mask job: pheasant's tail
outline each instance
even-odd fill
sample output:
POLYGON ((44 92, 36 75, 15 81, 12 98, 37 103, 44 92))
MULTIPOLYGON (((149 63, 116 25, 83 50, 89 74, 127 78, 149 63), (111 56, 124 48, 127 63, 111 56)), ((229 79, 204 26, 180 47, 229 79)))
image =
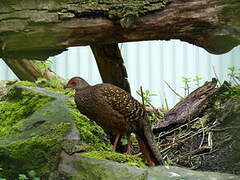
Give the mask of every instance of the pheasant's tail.
POLYGON ((163 164, 163 160, 161 156, 160 152, 155 142, 154 141, 154 137, 150 127, 148 126, 144 126, 144 132, 139 133, 137 134, 137 138, 141 152, 143 153, 145 159, 151 167, 152 166, 161 165, 163 164))

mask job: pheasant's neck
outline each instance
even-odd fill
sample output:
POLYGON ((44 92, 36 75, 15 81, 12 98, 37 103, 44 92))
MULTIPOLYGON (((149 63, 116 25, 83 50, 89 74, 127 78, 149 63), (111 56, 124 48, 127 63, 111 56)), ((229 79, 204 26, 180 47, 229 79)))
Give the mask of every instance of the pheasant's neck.
POLYGON ((85 84, 87 85, 84 85, 80 87, 76 88, 76 91, 81 91, 87 89, 91 87, 89 84, 85 84))

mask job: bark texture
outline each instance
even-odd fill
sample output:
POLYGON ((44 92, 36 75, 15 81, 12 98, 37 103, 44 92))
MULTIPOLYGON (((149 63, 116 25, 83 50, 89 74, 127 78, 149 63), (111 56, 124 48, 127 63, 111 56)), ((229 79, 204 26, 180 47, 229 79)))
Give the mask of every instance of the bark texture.
POLYGON ((149 40, 160 40, 179 39, 200 46, 213 53, 218 54, 227 52, 240 43, 240 22, 239 18, 240 12, 240 0, 171 0, 166 1, 162 0, 139 0, 135 1, 127 0, 122 1, 114 0, 90 1, 70 0, 52 0, 34 1, 26 0, 16 1, 0 1, 0 57, 36 58, 43 59, 51 55, 57 54, 63 51, 70 46, 85 45, 90 45, 96 43, 110 44, 113 43, 149 40))
POLYGON ((6 58, 5 57, 4 61, 20 80, 25 81, 29 81, 34 82, 39 78, 44 78, 50 80, 54 78, 55 78, 62 79, 49 69, 47 68, 41 69, 33 60, 23 59, 19 60, 6 58))
POLYGON ((165 130, 165 131, 174 127, 181 125, 194 119, 195 118, 199 117, 208 107, 212 105, 215 99, 215 97, 219 91, 225 87, 225 83, 221 88, 216 88, 217 84, 217 79, 213 78, 211 82, 207 82, 202 86, 198 88, 187 96, 184 100, 181 101, 177 104, 169 111, 166 113, 164 119, 158 122, 155 126, 153 130, 154 133, 158 133, 165 130))
POLYGON ((127 79, 127 74, 123 59, 121 55, 120 49, 118 48, 118 44, 101 45, 97 45, 95 44, 90 46, 92 50, 97 63, 98 68, 100 72, 102 79, 104 83, 110 83, 115 85, 125 90, 130 93, 130 87, 129 83, 127 79))

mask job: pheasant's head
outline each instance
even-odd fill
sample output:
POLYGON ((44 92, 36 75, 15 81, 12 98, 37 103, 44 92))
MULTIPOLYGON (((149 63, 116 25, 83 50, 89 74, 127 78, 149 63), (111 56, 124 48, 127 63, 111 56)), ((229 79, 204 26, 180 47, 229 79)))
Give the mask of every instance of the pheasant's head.
POLYGON ((66 88, 71 88, 77 90, 83 89, 90 86, 85 80, 79 77, 74 77, 70 79, 65 87, 66 88))

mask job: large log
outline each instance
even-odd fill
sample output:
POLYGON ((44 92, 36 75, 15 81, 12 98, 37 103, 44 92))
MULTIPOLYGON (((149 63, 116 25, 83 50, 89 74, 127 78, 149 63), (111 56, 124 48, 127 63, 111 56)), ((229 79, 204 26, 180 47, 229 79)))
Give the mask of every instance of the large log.
POLYGON ((0 57, 27 58, 33 58, 44 59, 49 56, 57 54, 63 51, 69 46, 88 45, 95 43, 102 43, 106 44, 124 42, 150 40, 161 40, 178 39, 183 40, 204 48, 210 52, 217 54, 227 52, 240 43, 240 22, 239 18, 240 10, 240 1, 238 0, 172 0, 135 0, 137 1, 127 0, 122 1, 114 0, 110 1, 106 0, 99 1, 95 0, 91 1, 85 0, 46 0, 40 1, 23 0, 19 1, 0 1, 0 57))

